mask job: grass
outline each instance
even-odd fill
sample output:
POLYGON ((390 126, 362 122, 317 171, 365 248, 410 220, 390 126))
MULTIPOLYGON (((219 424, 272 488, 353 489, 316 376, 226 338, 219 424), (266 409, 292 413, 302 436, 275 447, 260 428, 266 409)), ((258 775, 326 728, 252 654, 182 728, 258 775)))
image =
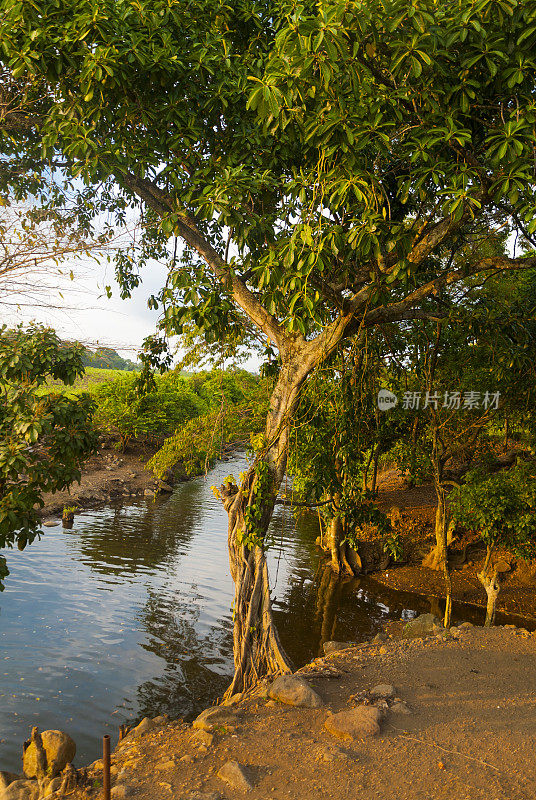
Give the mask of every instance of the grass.
POLYGON ((60 381, 49 380, 46 385, 42 387, 39 393, 44 394, 48 393, 52 388, 56 391, 61 391, 61 393, 76 394, 83 392, 91 394, 96 387, 104 383, 108 383, 119 377, 124 377, 137 371, 106 369, 102 368, 86 367, 85 372, 72 386, 67 386, 60 381))

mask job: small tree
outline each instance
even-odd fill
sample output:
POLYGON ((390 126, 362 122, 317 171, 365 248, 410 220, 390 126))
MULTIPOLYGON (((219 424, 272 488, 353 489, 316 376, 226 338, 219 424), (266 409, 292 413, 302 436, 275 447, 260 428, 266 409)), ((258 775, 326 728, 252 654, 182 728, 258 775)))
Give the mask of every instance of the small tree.
MULTIPOLYGON (((42 493, 66 489, 74 480, 80 480, 80 464, 95 446, 97 438, 92 425, 93 402, 87 394, 71 397, 54 393, 40 394, 39 389, 49 377, 71 385, 83 372, 80 346, 70 346, 60 341, 52 329, 31 325, 26 331, 21 326, 11 330, 3 326, 0 330, 0 548, 18 546, 21 550, 36 537, 39 527, 39 507, 43 506, 42 493)), ((9 574, 4 556, 0 556, 0 591, 3 587, 2 580, 9 574)))
POLYGON ((490 626, 494 624, 497 597, 500 590, 497 569, 494 557, 498 548, 503 548, 520 557, 527 558, 536 556, 536 480, 529 473, 527 465, 522 465, 488 476, 477 470, 468 473, 466 482, 463 486, 455 488, 451 496, 453 518, 466 527, 479 532, 487 548, 483 567, 478 576, 488 596, 485 625, 490 626))

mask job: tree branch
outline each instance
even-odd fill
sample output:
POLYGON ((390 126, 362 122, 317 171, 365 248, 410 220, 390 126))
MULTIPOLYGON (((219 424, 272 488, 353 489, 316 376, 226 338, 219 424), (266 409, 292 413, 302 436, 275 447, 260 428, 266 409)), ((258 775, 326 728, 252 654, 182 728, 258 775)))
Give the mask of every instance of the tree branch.
POLYGON ((281 352, 287 335, 284 329, 274 316, 268 313, 254 295, 238 277, 230 270, 229 266, 199 230, 194 220, 186 213, 178 211, 169 195, 150 180, 140 178, 131 173, 115 175, 119 182, 142 199, 155 211, 162 216, 172 214, 178 235, 201 256, 218 279, 232 295, 235 301, 257 326, 269 337, 273 339, 281 352))

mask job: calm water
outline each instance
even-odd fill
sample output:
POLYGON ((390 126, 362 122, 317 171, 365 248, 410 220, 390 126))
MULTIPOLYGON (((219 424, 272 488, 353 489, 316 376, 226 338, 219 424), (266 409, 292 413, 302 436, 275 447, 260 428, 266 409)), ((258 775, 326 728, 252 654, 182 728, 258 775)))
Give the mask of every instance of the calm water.
MULTIPOLYGON (((226 515, 210 489, 230 473, 240 474, 245 459, 237 458, 216 467, 209 475, 179 486, 171 497, 80 514, 71 531, 48 527, 42 539, 23 551, 6 551, 11 574, 0 600, 0 769, 19 769, 23 742, 32 726, 66 730, 78 744, 77 764, 85 764, 99 756, 102 734, 116 735, 121 722, 165 712, 173 716, 188 717, 208 705, 225 690, 232 671, 231 617, 232 585, 228 567, 226 515)), ((283 644, 298 666, 320 653, 323 640, 364 640, 379 630, 387 618, 409 617, 431 608, 425 599, 393 593, 366 579, 341 582, 319 565, 319 553, 313 542, 318 533, 313 515, 297 523, 280 506, 273 520, 270 571, 276 617, 283 644)))

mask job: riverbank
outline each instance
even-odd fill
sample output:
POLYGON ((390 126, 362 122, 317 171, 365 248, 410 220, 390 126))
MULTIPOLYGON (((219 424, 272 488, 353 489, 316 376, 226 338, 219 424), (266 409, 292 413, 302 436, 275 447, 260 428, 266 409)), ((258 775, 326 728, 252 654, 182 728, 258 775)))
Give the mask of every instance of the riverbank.
MULTIPOLYGON (((422 561, 435 545, 434 529, 437 499, 433 486, 429 484, 409 488, 397 469, 388 469, 380 477, 377 504, 387 514, 394 507, 400 511, 397 530, 402 548, 402 555, 398 562, 386 558, 381 564, 381 551, 377 545, 374 551, 374 543, 363 541, 359 551, 367 555, 371 552, 374 567, 370 573, 374 580, 393 590, 417 594, 437 601, 434 611, 440 615, 440 602, 444 597, 444 581, 440 571, 423 566, 422 561), (374 566, 374 552, 377 556, 374 566)), ((504 549, 496 554, 501 589, 497 601, 497 610, 519 620, 531 621, 536 625, 536 562, 530 562, 514 557, 504 549)), ((485 609, 486 595, 478 577, 485 560, 485 547, 477 535, 466 532, 458 532, 449 550, 449 563, 452 579, 453 601, 485 609)))
MULTIPOLYGON (((322 699, 319 708, 295 707, 265 695, 218 709, 212 719, 189 723, 146 720, 118 745, 112 757, 112 797, 145 800, 231 800, 244 795, 253 799, 308 800, 313 796, 346 800, 383 798, 390 800, 524 800, 533 794, 536 777, 533 756, 536 739, 534 679, 536 636, 515 628, 482 629, 466 623, 445 633, 407 640, 398 637, 396 632, 316 660, 297 672, 322 699)), ((94 763, 86 773, 87 786, 70 794, 71 800, 94 800, 100 796, 101 762, 94 763)))
MULTIPOLYGON (((403 554, 400 561, 386 560, 378 544, 361 542, 360 552, 368 574, 386 588, 438 600, 434 612, 440 614, 440 603, 445 594, 441 572, 422 566, 422 560, 434 545, 434 526, 437 500, 433 486, 429 484, 408 488, 404 479, 396 469, 389 469, 380 474, 378 484, 378 506, 387 513, 394 507, 400 509, 398 528, 403 554)), ((125 453, 119 453, 111 440, 103 440, 98 451, 85 463, 80 484, 75 484, 67 491, 44 495, 45 504, 41 512, 45 525, 57 522, 65 506, 75 506, 80 512, 143 497, 151 499, 157 495, 171 492, 175 483, 189 480, 180 464, 169 471, 164 482, 158 480, 144 467, 157 448, 143 443, 133 443, 125 453)), ((499 555, 501 587, 496 610, 508 615, 519 625, 532 620, 536 626, 536 566, 503 552, 499 555)), ((454 601, 484 609, 486 604, 485 593, 477 576, 484 562, 485 550, 475 537, 466 535, 456 539, 450 549, 454 601)))
POLYGON ((112 441, 103 440, 98 449, 84 464, 80 483, 73 484, 69 490, 43 495, 44 505, 40 512, 45 523, 61 517, 64 506, 74 506, 80 511, 97 508, 110 503, 145 496, 150 498, 159 493, 170 492, 176 482, 188 479, 180 466, 167 474, 165 481, 156 480, 151 471, 145 469, 145 465, 157 448, 144 443, 135 443, 124 453, 118 452, 112 441))

